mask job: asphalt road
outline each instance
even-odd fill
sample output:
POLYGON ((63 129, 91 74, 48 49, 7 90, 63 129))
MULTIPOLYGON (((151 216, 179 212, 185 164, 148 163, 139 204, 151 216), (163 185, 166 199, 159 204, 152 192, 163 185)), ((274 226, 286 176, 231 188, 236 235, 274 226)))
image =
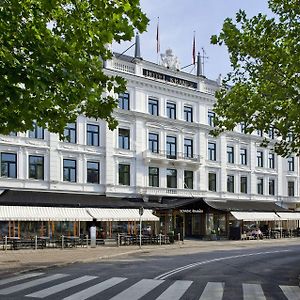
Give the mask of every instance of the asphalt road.
POLYGON ((66 299, 70 300, 83 299, 111 299, 115 300, 156 299, 163 300, 190 299, 213 300, 224 299, 228 300, 241 299, 291 299, 295 300, 300 299, 300 291, 298 277, 300 273, 300 245, 287 245, 283 246, 270 246, 257 249, 243 249, 206 252, 184 253, 180 250, 162 255, 155 255, 145 252, 117 259, 93 263, 77 264, 17 275, 0 280, 0 299, 42 299, 66 299))

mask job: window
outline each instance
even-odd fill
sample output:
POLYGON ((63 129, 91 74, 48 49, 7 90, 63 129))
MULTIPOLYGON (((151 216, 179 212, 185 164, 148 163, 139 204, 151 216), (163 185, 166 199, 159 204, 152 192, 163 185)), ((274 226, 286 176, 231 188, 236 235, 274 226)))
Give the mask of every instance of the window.
POLYGON ((275 180, 273 179, 269 179, 269 195, 275 195, 275 180))
POLYGON ((40 139, 44 139, 44 129, 42 127, 38 126, 36 122, 34 122, 33 125, 33 129, 29 131, 29 137, 32 138, 40 139))
POLYGON ((258 178, 257 181, 257 194, 263 194, 263 185, 264 181, 263 183, 263 178, 258 178))
POLYGON ((11 131, 13 132, 11 132, 7 135, 12 136, 17 136, 17 132, 11 131))
POLYGON ((232 146, 227 146, 227 162, 230 163, 234 163, 234 147, 232 146))
POLYGON ((208 125, 214 127, 214 125, 215 113, 211 111, 208 111, 208 125))
POLYGON ((268 133, 268 135, 270 139, 274 139, 275 133, 274 135, 275 132, 274 127, 270 127, 268 133))
POLYGON ((247 149, 245 148, 241 148, 240 151, 240 163, 243 165, 247 165, 247 149))
POLYGON ((232 175, 227 175, 227 191, 233 193, 234 193, 234 176, 232 175))
POLYGON ((129 110, 130 108, 129 93, 125 93, 123 94, 119 94, 118 100, 119 104, 118 106, 120 109, 129 110))
POLYGON ((99 183, 99 162, 97 162, 87 161, 87 183, 99 183))
POLYGON ((130 185, 130 165, 124 164, 119 164, 119 184, 122 185, 130 185))
POLYGON ((159 168, 155 167, 149 167, 149 186, 155 187, 159 187, 159 168))
POLYGON ((148 101, 148 110, 149 114, 156 116, 160 115, 159 114, 158 105, 158 100, 151 98, 149 98, 148 101))
POLYGON ((184 106, 184 120, 188 122, 193 122, 193 108, 190 106, 184 106))
POLYGON ((44 157, 42 156, 36 156, 30 155, 29 158, 29 178, 44 180, 44 157))
POLYGON ((87 124, 87 145, 95 146, 99 146, 99 125, 87 124))
POLYGON ((126 129, 119 128, 119 148, 124 149, 130 149, 130 130, 126 129))
POLYGON ((193 140, 191 139, 185 138, 184 141, 184 157, 187 158, 193 158, 193 140))
POLYGON ((293 171, 295 170, 294 157, 290 157, 288 158, 287 159, 288 167, 288 171, 293 171))
POLYGON ((76 182, 76 160, 64 159, 63 162, 63 181, 74 182, 76 182))
POLYGON ((177 157, 177 152, 176 137, 172 136, 167 136, 166 146, 167 154, 167 158, 172 159, 176 159, 177 157))
POLYGON ((158 153, 159 151, 159 135, 155 133, 149 133, 148 139, 149 145, 149 150, 154 153, 158 153))
POLYGON ((208 159, 211 160, 216 161, 216 143, 212 142, 208 142, 208 159))
POLYGON ((247 177, 245 176, 241 176, 240 179, 240 192, 246 194, 247 194, 247 177))
POLYGON ((5 177, 16 178, 17 178, 17 155, 12 153, 1 153, 1 176, 5 177))
POLYGON ((211 191, 216 191, 216 173, 208 173, 208 190, 211 191))
POLYGON ((167 117, 172 119, 176 119, 176 104, 171 102, 167 102, 167 117))
POLYGON ((268 156, 268 164, 269 168, 274 169, 275 167, 275 154, 273 153, 269 153, 268 156))
POLYGON ((76 123, 71 123, 67 124, 67 125, 64 130, 64 141, 67 142, 72 143, 76 143, 76 123))
POLYGON ((241 122, 240 125, 240 131, 241 133, 245 133, 246 127, 245 123, 243 122, 241 122))
POLYGON ((263 131, 259 129, 257 131, 257 135, 261 137, 263 136, 263 131))
POLYGON ((189 189, 193 189, 193 171, 189 171, 185 170, 184 173, 184 188, 189 189))
POLYGON ((288 196, 292 196, 293 198, 294 194, 294 182, 292 181, 288 181, 288 196))
POLYGON ((257 151, 257 167, 263 167, 263 151, 257 151))
POLYGON ((167 169, 167 188, 177 188, 177 170, 175 169, 167 169))

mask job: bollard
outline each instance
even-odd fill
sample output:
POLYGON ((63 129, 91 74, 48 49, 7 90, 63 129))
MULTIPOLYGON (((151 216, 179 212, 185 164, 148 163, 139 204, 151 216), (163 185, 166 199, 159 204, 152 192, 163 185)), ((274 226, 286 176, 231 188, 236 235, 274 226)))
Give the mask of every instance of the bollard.
POLYGON ((62 251, 64 248, 64 235, 62 235, 62 251))
POLYGON ((86 246, 88 249, 88 235, 86 235, 86 246))
POLYGON ((161 247, 161 236, 162 236, 160 232, 159 237, 159 244, 161 247))
POLYGON ((5 236, 5 252, 7 249, 7 236, 5 236))
POLYGON ((35 249, 36 251, 38 247, 37 242, 37 234, 35 237, 35 249))
POLYGON ((178 242, 180 245, 180 233, 178 233, 178 242))
POLYGON ((117 237, 117 247, 121 246, 120 245, 120 235, 118 232, 117 237))

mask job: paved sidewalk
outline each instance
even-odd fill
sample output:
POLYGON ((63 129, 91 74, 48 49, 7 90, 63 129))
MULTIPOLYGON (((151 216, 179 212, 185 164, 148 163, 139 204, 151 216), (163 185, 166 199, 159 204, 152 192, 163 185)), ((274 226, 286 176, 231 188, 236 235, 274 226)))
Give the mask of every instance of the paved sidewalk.
POLYGON ((280 246, 295 245, 300 245, 300 238, 293 238, 291 239, 265 240, 235 241, 210 241, 188 240, 182 242, 169 245, 144 245, 141 249, 137 246, 123 246, 119 247, 113 246, 98 246, 95 248, 90 248, 83 247, 64 249, 22 250, 14 250, 0 251, 0 278, 5 276, 10 273, 15 273, 46 268, 52 266, 64 265, 79 262, 95 262, 106 259, 111 259, 122 256, 147 255, 167 255, 165 256, 188 254, 198 252, 252 248, 254 249, 274 245, 280 246))

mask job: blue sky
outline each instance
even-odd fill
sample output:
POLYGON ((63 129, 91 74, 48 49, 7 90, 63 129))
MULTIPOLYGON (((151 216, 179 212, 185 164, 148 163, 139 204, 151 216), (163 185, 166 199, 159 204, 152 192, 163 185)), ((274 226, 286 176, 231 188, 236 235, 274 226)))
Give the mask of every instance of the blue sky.
MULTIPOLYGON (((195 30, 196 42, 196 53, 203 47, 208 58, 205 62, 204 75, 211 79, 216 79, 220 73, 224 76, 230 71, 230 64, 226 47, 222 47, 210 44, 210 39, 211 35, 219 33, 222 27, 223 21, 228 17, 235 18, 235 13, 240 9, 245 10, 248 16, 256 15, 260 12, 269 15, 271 15, 267 5, 267 0, 141 0, 141 7, 150 20, 147 32, 143 33, 140 38, 141 42, 141 55, 146 60, 157 62, 156 43, 156 39, 157 17, 159 17, 160 41, 161 54, 168 48, 172 48, 174 54, 178 57, 182 67, 192 63, 192 55, 193 33, 195 30)), ((132 43, 113 44, 113 51, 122 52, 128 48, 132 43)), ((130 49, 126 54, 133 55, 133 49, 130 49)), ((192 68, 187 68, 186 71, 190 72, 192 68)))

